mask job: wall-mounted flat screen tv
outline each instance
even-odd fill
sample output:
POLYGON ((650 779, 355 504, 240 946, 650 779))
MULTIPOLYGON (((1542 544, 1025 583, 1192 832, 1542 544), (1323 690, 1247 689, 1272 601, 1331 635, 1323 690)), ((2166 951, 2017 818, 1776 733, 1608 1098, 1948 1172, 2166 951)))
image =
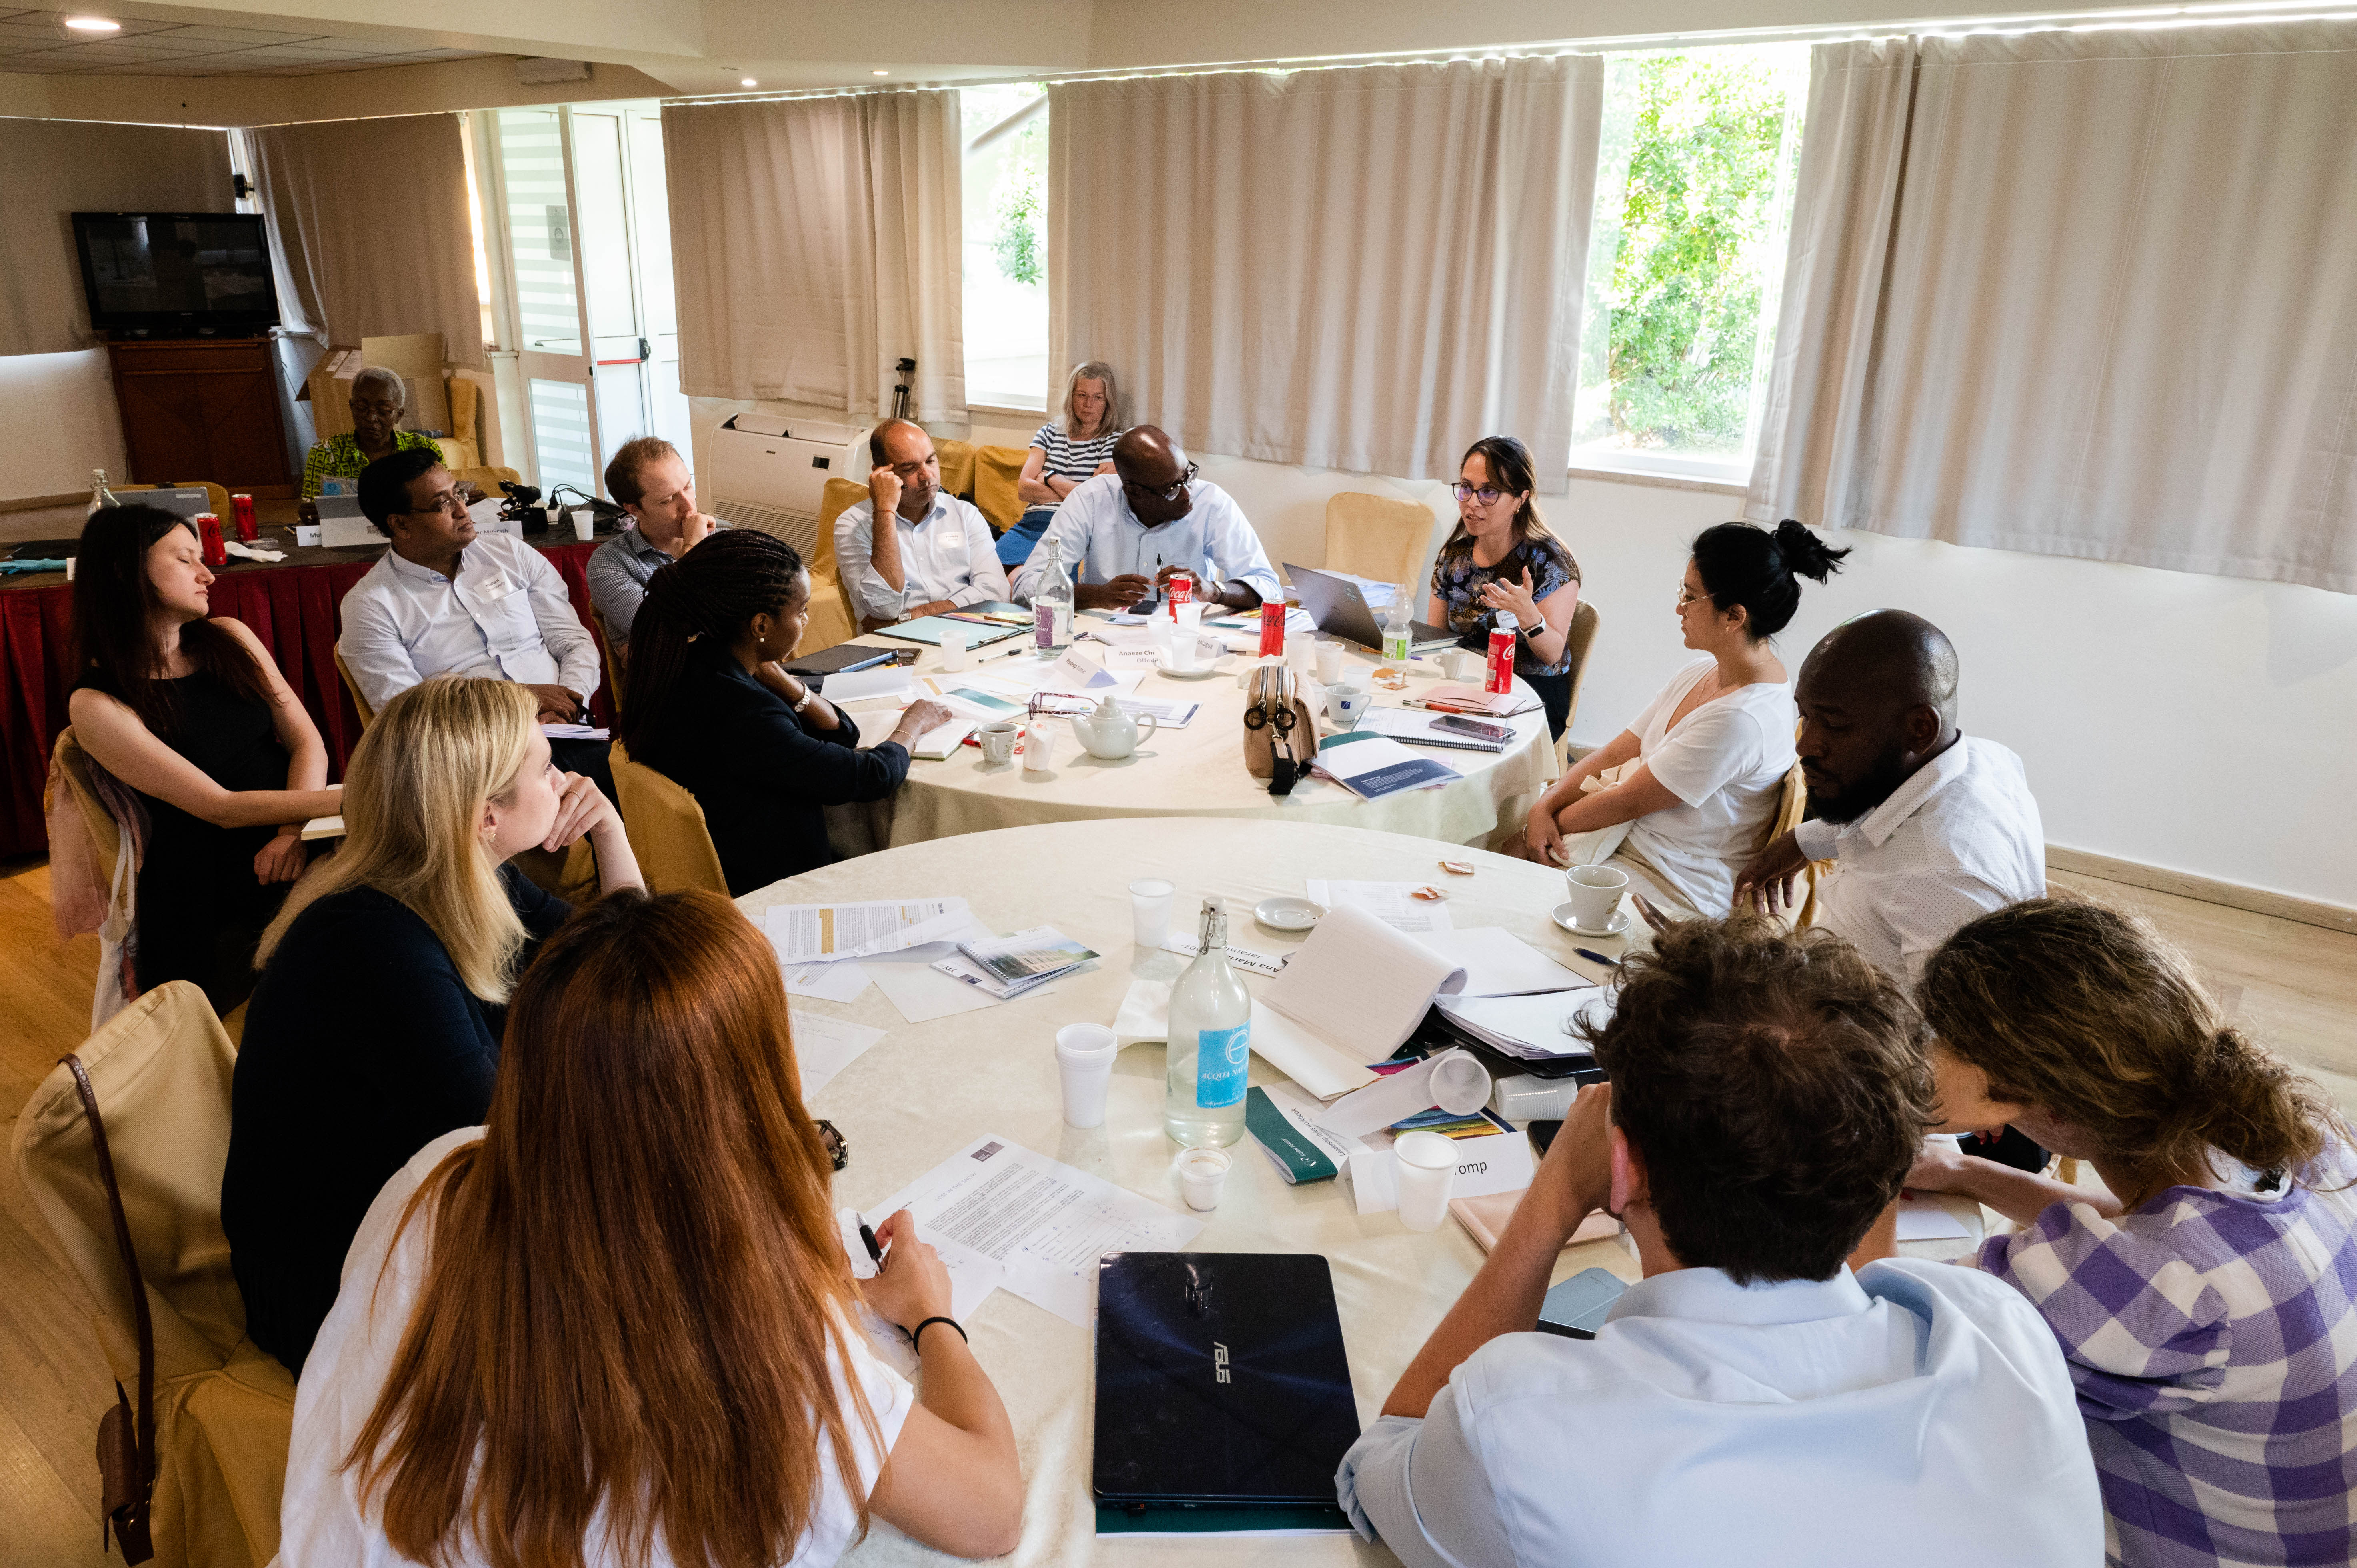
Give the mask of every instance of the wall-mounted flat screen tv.
POLYGON ((92 328, 101 331, 169 337, 256 334, 278 324, 279 316, 263 216, 236 213, 75 212, 71 217, 92 328))

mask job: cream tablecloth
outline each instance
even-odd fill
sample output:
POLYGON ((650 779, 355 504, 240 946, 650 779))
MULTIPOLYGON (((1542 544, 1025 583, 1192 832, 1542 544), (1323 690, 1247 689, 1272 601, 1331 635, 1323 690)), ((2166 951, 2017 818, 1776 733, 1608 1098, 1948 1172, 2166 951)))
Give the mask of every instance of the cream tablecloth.
MULTIPOLYGON (((1072 820, 1179 815, 1326 822, 1482 845, 1503 827, 1519 828, 1539 793, 1560 771, 1542 712, 1514 719, 1515 739, 1503 753, 1417 747, 1418 753, 1445 759, 1466 776, 1456 782, 1365 802, 1328 779, 1308 779, 1286 797, 1272 797, 1243 768, 1242 719, 1245 698, 1232 672, 1251 660, 1231 654, 1220 676, 1193 682, 1148 673, 1137 693, 1151 701, 1200 703, 1200 709, 1185 729, 1146 733, 1133 757, 1110 762, 1089 757, 1067 725, 1060 725, 1054 766, 1046 776, 1028 774, 1019 765, 992 766, 972 746, 943 760, 918 759, 893 800, 866 811, 866 832, 876 844, 896 846, 996 829, 1072 820)), ((1356 654, 1345 656, 1346 680, 1373 691, 1379 705, 1394 706, 1441 682, 1436 660, 1416 661, 1424 674, 1397 693, 1372 687, 1374 660, 1356 654)), ((970 655, 966 674, 990 675, 1033 658, 1026 642, 1011 654, 989 648, 970 655)), ((897 703, 878 699, 845 704, 872 739, 888 728, 897 703)), ((837 811, 829 819, 843 849, 866 847, 842 841, 845 829, 859 813, 837 811)), ((927 647, 913 673, 940 675, 940 650, 927 647)), ((906 648, 879 636, 862 641, 906 648)))
MULTIPOLYGON (((850 1166, 835 1178, 835 1201, 871 1210, 977 1135, 990 1132, 1180 1208, 1160 1119, 1165 1047, 1154 1043, 1124 1050, 1114 1069, 1105 1126, 1082 1132, 1064 1125, 1051 1038, 1069 1021, 1111 1022, 1134 973, 1172 979, 1181 961, 1168 953, 1139 955, 1132 943, 1126 882, 1149 874, 1176 881, 1183 912, 1214 891, 1230 901, 1232 941, 1283 950, 1298 943, 1253 925, 1250 904, 1275 893, 1300 893, 1308 876, 1445 883, 1457 927, 1501 926, 1577 972, 1601 977, 1546 914, 1562 897, 1562 876, 1523 862, 1404 836, 1312 822, 1188 819, 1127 820, 1040 825, 909 845, 812 872, 743 897, 739 907, 963 895, 980 920, 1000 933, 1050 923, 1103 954, 1097 967, 1014 1002, 909 1026, 875 986, 848 1005, 793 998, 794 1010, 834 1014, 888 1032, 812 1099, 849 1141, 850 1166), (1440 872, 1441 854, 1476 865, 1471 877, 1440 872)), ((1360 1217, 1337 1184, 1289 1187, 1248 1138, 1239 1144, 1222 1203, 1192 1245, 1201 1251, 1318 1252, 1329 1258, 1361 1422, 1372 1421, 1396 1378, 1480 1265, 1481 1251, 1452 1220, 1434 1234, 1408 1233, 1394 1213, 1360 1217)), ((1388 1551, 1343 1536, 1284 1541, 1095 1539, 1090 1489, 1093 1347, 1090 1334, 1002 1289, 967 1324, 976 1353, 1006 1402, 1019 1442, 1028 1493, 1019 1564, 1078 1564, 1093 1561, 1244 1563, 1281 1550, 1293 1564, 1394 1562, 1388 1551)), ((866 1564, 949 1561, 880 1524, 845 1561, 866 1564)), ((1555 1269, 1557 1280, 1593 1264, 1634 1279, 1634 1260, 1613 1241, 1569 1250, 1555 1269)), ((1582 944, 1618 957, 1628 940, 1583 939, 1582 944)), ((1276 1076, 1254 1058, 1253 1082, 1276 1076)))

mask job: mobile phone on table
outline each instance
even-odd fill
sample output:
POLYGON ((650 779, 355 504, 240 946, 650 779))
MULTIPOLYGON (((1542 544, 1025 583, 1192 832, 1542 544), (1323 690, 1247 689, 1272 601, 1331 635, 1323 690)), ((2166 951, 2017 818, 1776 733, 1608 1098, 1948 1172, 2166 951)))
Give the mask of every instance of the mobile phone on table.
POLYGON ((1487 741, 1503 743, 1512 740, 1513 732, 1511 726, 1492 722, 1474 719, 1456 714, 1448 714, 1434 720, 1430 728, 1458 733, 1487 741))

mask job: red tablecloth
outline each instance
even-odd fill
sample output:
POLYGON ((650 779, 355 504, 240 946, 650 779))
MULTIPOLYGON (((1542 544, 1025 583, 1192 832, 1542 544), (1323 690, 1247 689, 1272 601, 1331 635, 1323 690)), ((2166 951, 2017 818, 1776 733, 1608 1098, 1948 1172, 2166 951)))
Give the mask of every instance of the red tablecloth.
MULTIPOLYGON (((47 853, 41 798, 54 737, 68 725, 67 699, 76 674, 70 668, 70 585, 0 591, 0 856, 47 853)), ((317 725, 330 755, 330 780, 339 779, 361 730, 332 661, 342 596, 374 563, 371 558, 327 565, 245 566, 221 572, 209 592, 211 613, 243 621, 274 655, 282 673, 317 725)), ((585 566, 597 543, 572 542, 541 548, 561 574, 584 626, 591 624, 585 566)), ((602 685, 591 703, 599 724, 610 723, 609 688, 602 685)))

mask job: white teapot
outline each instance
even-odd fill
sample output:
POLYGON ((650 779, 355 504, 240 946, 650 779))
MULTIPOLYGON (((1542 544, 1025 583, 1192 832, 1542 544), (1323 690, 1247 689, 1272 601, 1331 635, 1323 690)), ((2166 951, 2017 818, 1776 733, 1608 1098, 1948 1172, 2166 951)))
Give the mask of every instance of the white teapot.
MULTIPOLYGON (((1071 717, 1071 722, 1076 736, 1090 755, 1106 760, 1125 759, 1134 755, 1141 735, 1139 723, 1119 706, 1113 695, 1107 694, 1092 715, 1071 717)), ((1159 728, 1153 715, 1146 714, 1144 721, 1147 728, 1159 728)))

